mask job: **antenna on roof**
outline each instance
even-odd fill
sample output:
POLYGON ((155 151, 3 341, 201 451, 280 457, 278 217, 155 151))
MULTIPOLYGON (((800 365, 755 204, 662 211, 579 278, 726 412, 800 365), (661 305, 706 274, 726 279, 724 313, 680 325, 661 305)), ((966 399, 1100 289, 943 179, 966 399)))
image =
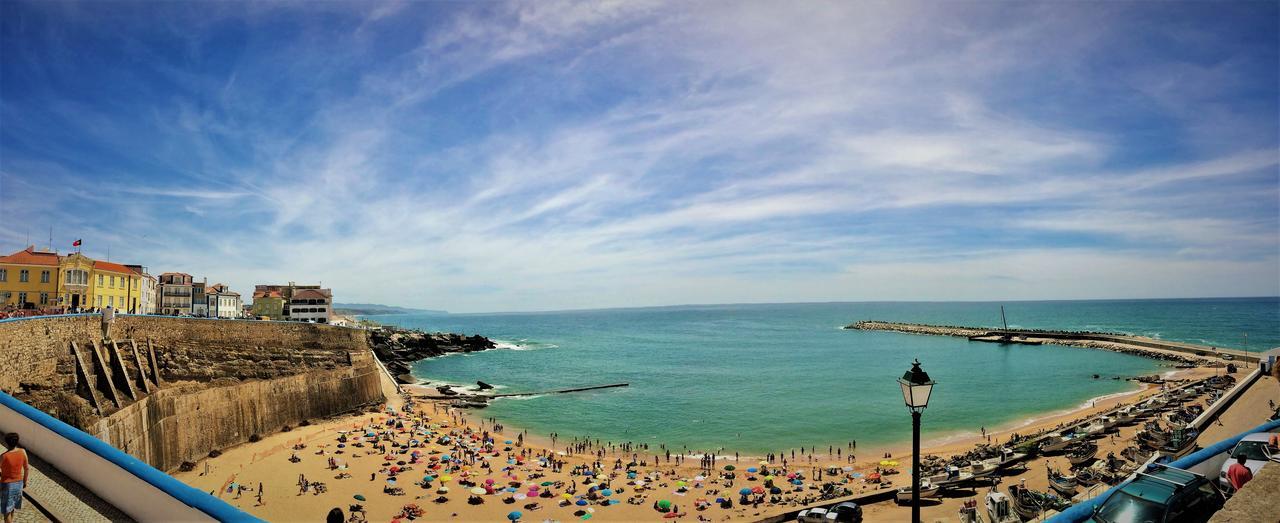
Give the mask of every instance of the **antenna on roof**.
POLYGON ((48 245, 47 249, 49 250, 47 251, 53 252, 52 245, 52 227, 50 224, 49 228, 48 245))

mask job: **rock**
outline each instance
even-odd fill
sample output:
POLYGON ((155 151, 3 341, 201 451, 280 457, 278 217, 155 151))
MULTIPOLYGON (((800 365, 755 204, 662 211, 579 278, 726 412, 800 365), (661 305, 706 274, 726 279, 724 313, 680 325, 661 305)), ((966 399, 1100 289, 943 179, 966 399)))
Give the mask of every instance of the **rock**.
POLYGON ((416 384, 417 380, 411 374, 404 373, 396 375, 396 380, 401 384, 416 384))
POLYGON ((482 381, 476 381, 479 390, 490 390, 494 388, 493 386, 482 381))

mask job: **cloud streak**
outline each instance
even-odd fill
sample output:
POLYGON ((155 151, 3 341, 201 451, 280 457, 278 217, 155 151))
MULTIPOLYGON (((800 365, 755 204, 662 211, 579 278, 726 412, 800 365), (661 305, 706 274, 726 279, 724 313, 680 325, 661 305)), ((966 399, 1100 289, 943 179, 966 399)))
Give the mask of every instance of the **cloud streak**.
POLYGON ((1277 203, 1276 49, 1175 29, 1183 19, 1274 37, 1276 7, 1250 4, 1208 14, 1190 6, 1112 6, 1094 11, 1067 4, 1020 4, 1007 9, 912 3, 719 4, 538 2, 465 4, 327 4, 321 13, 283 3, 196 20, 174 8, 120 14, 111 29, 93 22, 101 6, 7 3, 1 27, 8 52, 0 76, 0 244, 18 248, 27 226, 85 239, 90 251, 111 249, 158 270, 184 270, 245 289, 262 281, 323 280, 345 301, 380 302, 464 311, 549 309, 689 303, 883 299, 983 299, 1249 295, 1280 293, 1280 239, 1277 203), (109 102, 70 81, 101 76, 116 96, 109 102))

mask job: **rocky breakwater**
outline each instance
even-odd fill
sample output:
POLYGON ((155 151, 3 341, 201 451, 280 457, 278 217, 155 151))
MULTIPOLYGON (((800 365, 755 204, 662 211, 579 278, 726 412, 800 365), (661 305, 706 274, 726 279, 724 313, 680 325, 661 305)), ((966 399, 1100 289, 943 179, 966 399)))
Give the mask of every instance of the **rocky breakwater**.
POLYGON ((943 335, 961 337, 983 336, 989 334, 991 330, 970 327, 915 324, 879 321, 861 321, 845 326, 843 329, 888 331, 914 334, 933 335, 943 335))
POLYGON ((385 365, 398 382, 405 384, 413 384, 418 382, 411 374, 411 365, 416 361, 448 354, 477 352, 497 348, 492 340, 480 335, 467 336, 454 333, 428 333, 422 331, 385 327, 370 331, 369 339, 374 352, 385 365))

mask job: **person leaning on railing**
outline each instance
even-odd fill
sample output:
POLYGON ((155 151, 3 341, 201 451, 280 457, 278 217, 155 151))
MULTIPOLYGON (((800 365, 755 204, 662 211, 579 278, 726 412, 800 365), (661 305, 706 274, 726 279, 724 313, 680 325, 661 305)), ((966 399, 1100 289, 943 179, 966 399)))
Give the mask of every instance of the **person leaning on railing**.
POLYGON ((4 523, 10 523, 14 521, 16 510, 21 509, 22 503, 23 490, 28 481, 29 467, 28 457, 24 449, 18 447, 20 436, 16 433, 9 433, 4 436, 4 444, 7 450, 0 456, 0 510, 4 515, 4 523))

